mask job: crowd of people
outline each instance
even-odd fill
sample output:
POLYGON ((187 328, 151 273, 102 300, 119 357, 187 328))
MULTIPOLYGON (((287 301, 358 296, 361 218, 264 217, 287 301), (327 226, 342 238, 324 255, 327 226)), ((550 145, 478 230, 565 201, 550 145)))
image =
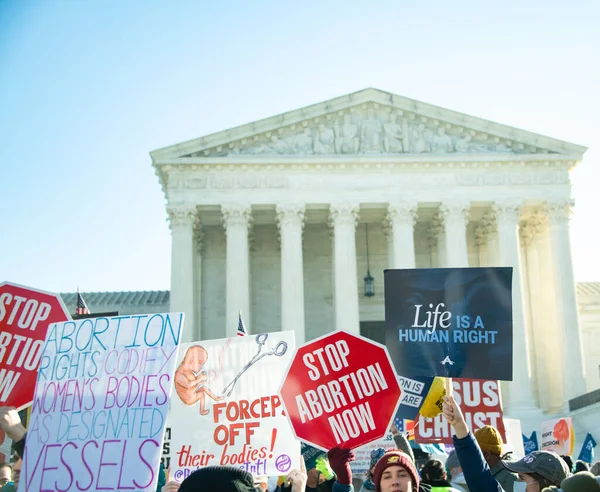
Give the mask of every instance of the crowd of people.
MULTIPOLYGON (((468 428, 461 410, 453 398, 445 397, 443 408, 444 418, 452 425, 454 448, 444 463, 433 458, 418 469, 412 449, 407 438, 392 427, 396 449, 377 448, 371 452, 370 467, 365 477, 354 477, 350 464, 354 459, 354 454, 350 449, 334 448, 327 453, 327 465, 331 473, 324 472, 323 467, 292 469, 280 484, 273 487, 268 477, 257 477, 239 468, 228 466, 215 466, 202 468, 194 472, 181 483, 170 481, 159 486, 156 492, 273 492, 426 492, 600 492, 600 461, 589 468, 587 463, 578 461, 574 464, 568 456, 560 456, 548 451, 534 451, 518 461, 511 460, 503 454, 502 438, 495 427, 486 426, 472 433, 468 428)), ((12 492, 17 491, 25 442, 26 430, 14 408, 0 408, 0 426, 13 443, 15 458, 14 464, 0 464, 0 492, 12 492)))

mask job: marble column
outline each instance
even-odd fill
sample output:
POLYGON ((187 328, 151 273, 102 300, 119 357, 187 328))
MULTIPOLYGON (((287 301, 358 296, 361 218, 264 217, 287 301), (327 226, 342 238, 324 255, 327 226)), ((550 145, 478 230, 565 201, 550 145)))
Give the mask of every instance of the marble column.
POLYGON ((204 235, 201 223, 199 219, 196 219, 194 226, 195 256, 194 254, 195 274, 194 288, 195 310, 195 322, 194 341, 202 340, 202 267, 203 247, 204 235))
POLYGON ((536 262, 536 256, 531 245, 533 238, 537 231, 537 225, 530 219, 520 223, 519 229, 521 268, 522 273, 523 309, 525 321, 525 330, 529 345, 528 357, 531 370, 531 386, 533 395, 537 406, 542 408, 540 401, 540 384, 537 361, 537 353, 541 348, 534 335, 534 326, 535 322, 532 298, 535 295, 539 296, 539 286, 534 275, 530 275, 537 265, 536 262))
POLYGON ((445 231, 445 245, 446 261, 445 266, 452 267, 468 267, 468 256, 466 230, 470 211, 470 202, 449 202, 441 205, 440 210, 440 214, 443 218, 445 231))
POLYGON ((521 208, 521 204, 514 202, 496 203, 494 207, 496 213, 499 247, 499 266, 513 267, 512 295, 513 311, 513 381, 509 388, 508 409, 509 415, 517 415, 520 411, 534 408, 531 384, 531 372, 528 354, 529 343, 526 331, 521 273, 520 249, 518 228, 521 208))
POLYGON ((194 283, 194 254, 193 227, 195 220, 196 207, 180 206, 178 207, 169 207, 167 211, 172 235, 171 270, 170 312, 185 312, 184 330, 181 338, 183 342, 192 341, 195 335, 194 283))
POLYGON ((391 249, 391 260, 388 264, 394 269, 409 268, 415 268, 416 263, 415 258, 414 233, 414 228, 417 216, 417 203, 399 202, 397 203, 389 203, 387 211, 387 221, 390 227, 391 249))
POLYGON ((276 206, 277 223, 280 233, 281 255, 281 308, 282 330, 291 330, 295 332, 296 345, 302 345, 305 341, 305 318, 303 264, 302 230, 304 223, 304 205, 292 204, 285 204, 276 206))
POLYGON ((229 337, 237 335, 238 315, 241 313, 247 328, 251 327, 250 310, 249 279, 249 229, 252 219, 250 205, 225 205, 221 207, 223 221, 227 236, 226 253, 226 319, 225 336, 229 337))
POLYGON ((435 219, 434 219, 427 230, 427 238, 430 254, 430 262, 432 268, 438 268, 442 266, 439 243, 442 230, 442 225, 435 219))
POLYGON ((585 368, 581 343, 581 334, 579 326, 578 309, 572 262, 572 257, 569 232, 569 221, 572 202, 568 201, 548 202, 548 208, 550 231, 553 259, 552 263, 555 270, 555 284, 557 295, 555 301, 556 314, 563 337, 565 372, 564 370, 566 395, 567 400, 586 393, 585 368))
POLYGON ((486 213, 482 218, 475 229, 474 238, 478 253, 478 266, 481 267, 489 266, 491 262, 491 235, 495 228, 494 214, 486 213))
POLYGON ((539 406, 543 412, 560 412, 563 401, 561 397, 563 393, 562 369, 556 367, 556 361, 564 359, 560 356, 562 343, 559 339, 558 325, 555 316, 547 307, 552 305, 556 296, 552 283, 547 276, 550 259, 543 255, 548 248, 545 239, 547 235, 547 223, 543 213, 537 212, 529 218, 522 229, 521 236, 525 251, 526 265, 526 277, 528 281, 528 317, 529 327, 528 332, 531 342, 532 377, 535 381, 539 398, 539 406))
POLYGON ((359 207, 355 204, 331 204, 330 209, 330 220, 334 233, 334 283, 335 317, 336 329, 358 334, 360 333, 358 289, 355 233, 359 207))

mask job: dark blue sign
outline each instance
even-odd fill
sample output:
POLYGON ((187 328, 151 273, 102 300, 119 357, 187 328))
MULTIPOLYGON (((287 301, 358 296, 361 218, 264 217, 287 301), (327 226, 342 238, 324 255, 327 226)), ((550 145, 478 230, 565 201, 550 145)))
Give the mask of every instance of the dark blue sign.
POLYGON ((533 431, 530 437, 528 438, 524 435, 522 435, 525 454, 527 455, 534 451, 538 451, 539 450, 536 431, 533 431))
POLYGON ((593 437, 590 433, 587 433, 586 437, 579 456, 578 459, 587 463, 591 464, 594 459, 594 449, 597 444, 593 437))
POLYGON ((386 344, 398 374, 413 376, 434 376, 502 380, 512 380, 512 268, 447 268, 443 269, 422 269, 388 270, 384 271, 385 293, 386 344))
POLYGON ((403 420, 401 419, 411 420, 415 420, 424 401, 433 383, 433 377, 407 377, 399 376, 398 380, 401 390, 401 396, 400 403, 394 419, 403 420))

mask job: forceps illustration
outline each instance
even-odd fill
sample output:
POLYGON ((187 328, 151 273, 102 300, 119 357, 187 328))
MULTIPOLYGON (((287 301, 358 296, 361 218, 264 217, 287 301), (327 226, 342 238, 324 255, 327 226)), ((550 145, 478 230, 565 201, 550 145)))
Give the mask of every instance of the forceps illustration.
POLYGON ((239 379, 251 366, 255 364, 261 359, 266 356, 274 355, 278 357, 282 356, 287 352, 288 346, 285 341, 279 341, 274 348, 267 352, 261 353, 264 346, 268 338, 268 333, 263 333, 256 335, 256 342, 258 346, 258 350, 256 354, 241 370, 231 382, 223 389, 222 394, 229 397, 233 391, 239 379))

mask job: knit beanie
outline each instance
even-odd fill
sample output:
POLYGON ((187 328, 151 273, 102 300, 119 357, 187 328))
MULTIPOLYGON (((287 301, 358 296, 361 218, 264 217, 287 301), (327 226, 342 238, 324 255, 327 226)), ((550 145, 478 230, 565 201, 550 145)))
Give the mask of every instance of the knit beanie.
POLYGON ((483 452, 488 452, 499 456, 502 455, 502 440, 499 431, 493 426, 487 425, 475 431, 474 436, 483 452))
POLYGON ((178 492, 220 491, 218 492, 255 492, 262 489, 257 489, 254 485, 254 480, 252 474, 238 468, 230 466, 211 466, 197 470, 187 477, 181 484, 178 492))
POLYGON ((377 464, 377 463, 385 453, 385 449, 383 448, 377 448, 373 450, 372 450, 370 454, 370 458, 369 469, 370 469, 377 464))
POLYGON ((380 492, 380 484, 383 473, 388 467, 395 466, 400 466, 406 469, 412 479, 413 491, 418 491, 420 482, 420 478, 412 460, 409 456, 401 451, 396 449, 387 451, 380 459, 377 463, 373 475, 373 480, 376 492, 380 492))
POLYGON ((580 472, 562 481, 560 489, 553 487, 544 488, 542 492, 600 492, 600 477, 597 477, 588 472, 580 472))

